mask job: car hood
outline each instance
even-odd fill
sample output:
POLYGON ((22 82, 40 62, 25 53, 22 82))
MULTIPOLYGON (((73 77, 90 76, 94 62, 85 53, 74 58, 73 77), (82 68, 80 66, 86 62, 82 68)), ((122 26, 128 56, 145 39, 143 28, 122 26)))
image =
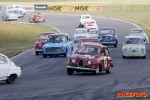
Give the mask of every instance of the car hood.
POLYGON ((96 34, 89 34, 88 37, 95 37, 95 38, 99 36, 96 34))
POLYGON ((66 43, 53 43, 49 42, 51 43, 47 43, 43 46, 46 48, 51 47, 59 47, 66 46, 66 43))

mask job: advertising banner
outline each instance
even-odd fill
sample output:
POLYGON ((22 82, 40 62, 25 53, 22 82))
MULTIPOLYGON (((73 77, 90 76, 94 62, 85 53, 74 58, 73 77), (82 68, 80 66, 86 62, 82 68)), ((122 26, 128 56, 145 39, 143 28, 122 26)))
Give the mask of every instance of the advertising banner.
POLYGON ((59 6, 55 6, 49 5, 48 8, 49 11, 101 11, 102 10, 102 6, 92 6, 94 5, 88 6, 64 6, 66 5, 59 6))
POLYGON ((47 10, 48 6, 49 5, 34 5, 34 10, 47 10))
POLYGON ((29 5, 27 6, 23 6, 21 7, 27 11, 34 11, 34 5, 29 5))

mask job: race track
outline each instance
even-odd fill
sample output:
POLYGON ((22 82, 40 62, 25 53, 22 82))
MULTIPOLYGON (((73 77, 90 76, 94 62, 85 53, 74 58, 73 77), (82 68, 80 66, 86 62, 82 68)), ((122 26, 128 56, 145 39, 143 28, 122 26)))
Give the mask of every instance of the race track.
MULTIPOLYGON (((112 100, 117 99, 126 100, 127 98, 116 98, 116 92, 125 92, 129 91, 140 92, 148 92, 148 98, 140 98, 139 100, 145 99, 150 100, 150 44, 146 44, 147 50, 147 59, 136 58, 122 59, 122 42, 124 41, 124 37, 130 33, 131 28, 137 27, 129 23, 117 20, 110 19, 104 18, 95 18, 99 27, 106 26, 114 27, 116 29, 119 41, 118 47, 116 48, 110 46, 109 48, 112 59, 113 57, 114 66, 110 74, 101 73, 98 75, 93 75, 90 73, 77 73, 75 72, 72 76, 68 76, 66 70, 67 62, 68 58, 62 57, 43 58, 42 55, 35 56, 34 50, 31 50, 22 54, 22 55, 12 58, 15 64, 20 66, 23 70, 22 71, 22 76, 13 84, 9 85, 4 82, 0 82, 0 100, 40 100, 112 100)), ((59 15, 45 14, 46 18, 46 22, 40 24, 50 25, 56 28, 63 33, 68 33, 72 38, 76 27, 78 27, 79 16, 59 15)), ((29 13, 25 17, 18 20, 20 22, 29 22, 29 13)), ((137 98, 131 100, 136 100, 137 98)), ((1 18, 1 13, 0 16, 1 18)))

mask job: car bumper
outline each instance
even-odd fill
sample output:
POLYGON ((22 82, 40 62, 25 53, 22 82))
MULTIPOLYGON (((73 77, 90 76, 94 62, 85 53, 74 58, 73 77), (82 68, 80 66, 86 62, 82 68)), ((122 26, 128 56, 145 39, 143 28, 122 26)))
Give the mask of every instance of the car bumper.
POLYGON ((43 54, 50 55, 61 55, 66 53, 64 52, 42 52, 43 54))
POLYGON ((35 49, 35 51, 43 52, 42 51, 42 49, 35 49))
POLYGON ((8 20, 19 19, 17 18, 8 18, 8 20))
POLYGON ((142 53, 143 52, 128 52, 124 53, 123 51, 123 56, 128 57, 142 57, 146 55, 146 52, 142 53))
POLYGON ((46 19, 36 19, 33 21, 44 21, 46 19))
POLYGON ((115 42, 101 42, 101 44, 108 45, 113 45, 117 43, 115 42))
POLYGON ((73 69, 75 71, 90 71, 88 72, 96 71, 98 69, 89 68, 77 67, 71 66, 67 66, 67 68, 73 69))

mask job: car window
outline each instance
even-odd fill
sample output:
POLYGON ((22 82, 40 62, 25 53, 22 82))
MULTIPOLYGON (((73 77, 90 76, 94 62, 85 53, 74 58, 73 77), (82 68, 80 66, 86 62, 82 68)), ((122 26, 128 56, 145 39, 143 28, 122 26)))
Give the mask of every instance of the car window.
POLYGON ((104 47, 101 51, 101 55, 103 53, 105 56, 105 51, 104 47))
POLYGON ((53 35, 55 36, 51 36, 49 39, 49 42, 56 43, 67 42, 67 39, 65 35, 53 35))
POLYGON ((143 44, 144 43, 143 39, 139 38, 127 38, 125 41, 126 44, 143 44))
POLYGON ((109 52, 107 48, 105 48, 105 55, 108 56, 109 56, 109 52))
POLYGON ((139 33, 143 33, 143 30, 133 30, 133 32, 139 33))
POLYGON ((6 57, 2 56, 1 54, 0 57, 0 64, 5 64, 9 62, 7 60, 6 57))
POLYGON ((87 46, 82 46, 77 49, 77 53, 83 54, 87 53, 86 54, 96 55, 99 54, 100 50, 99 48, 87 46))
POLYGON ((86 23, 88 24, 95 24, 95 22, 93 21, 89 22, 86 23))
POLYGON ((47 39, 49 35, 40 35, 39 38, 41 40, 46 40, 47 39))
POLYGON ((74 33, 79 34, 83 34, 87 33, 87 30, 76 30, 76 32, 74 33))
POLYGON ((83 44, 99 44, 99 41, 90 41, 86 40, 88 41, 82 41, 80 42, 81 46, 83 44))
POLYGON ((98 32, 101 34, 115 34, 115 30, 109 29, 102 29, 98 32))
POLYGON ((89 34, 97 34, 99 33, 95 30, 96 31, 89 31, 89 34))

